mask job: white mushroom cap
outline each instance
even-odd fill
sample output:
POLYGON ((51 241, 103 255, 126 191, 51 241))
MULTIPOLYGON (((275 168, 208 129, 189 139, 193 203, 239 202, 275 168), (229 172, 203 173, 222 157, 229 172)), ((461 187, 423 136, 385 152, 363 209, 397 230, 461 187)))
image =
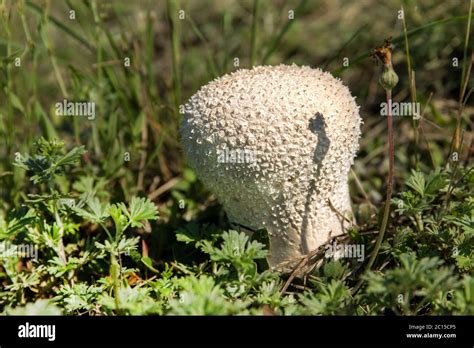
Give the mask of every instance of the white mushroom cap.
POLYGON ((249 70, 243 69, 218 78, 201 88, 187 103, 181 127, 181 142, 189 164, 196 172, 198 176, 223 205, 230 221, 254 229, 266 228, 270 236, 270 264, 274 266, 281 262, 303 255, 323 244, 331 237, 342 233, 348 224, 341 216, 351 211, 348 189, 348 172, 358 149, 361 121, 357 106, 347 87, 327 72, 305 66, 259 66, 249 70))

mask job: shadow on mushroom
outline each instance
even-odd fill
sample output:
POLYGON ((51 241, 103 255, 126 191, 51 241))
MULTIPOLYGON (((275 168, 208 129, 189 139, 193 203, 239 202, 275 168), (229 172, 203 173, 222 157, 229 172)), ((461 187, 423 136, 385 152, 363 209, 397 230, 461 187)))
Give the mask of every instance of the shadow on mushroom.
POLYGON ((316 182, 319 178, 323 161, 325 158, 329 149, 330 141, 326 133, 326 125, 324 117, 321 113, 317 112, 309 121, 309 130, 316 135, 317 135, 318 139, 317 145, 314 151, 313 158, 313 164, 316 166, 315 171, 315 175, 312 175, 309 188, 305 201, 305 210, 304 212, 301 230, 301 251, 304 255, 311 251, 309 246, 308 239, 311 233, 308 229, 311 205, 311 199, 316 192, 316 182))

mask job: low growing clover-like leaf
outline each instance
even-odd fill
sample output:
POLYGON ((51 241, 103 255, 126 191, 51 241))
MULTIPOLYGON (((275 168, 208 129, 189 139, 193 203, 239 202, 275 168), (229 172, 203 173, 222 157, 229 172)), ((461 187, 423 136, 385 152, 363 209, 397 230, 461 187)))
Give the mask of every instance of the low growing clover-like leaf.
POLYGON ((365 277, 368 281, 367 294, 371 297, 374 302, 379 304, 382 308, 387 307, 396 312, 400 312, 404 314, 418 314, 424 304, 428 304, 435 301, 436 297, 443 296, 457 286, 457 280, 453 273, 452 268, 444 267, 442 260, 436 257, 418 259, 415 253, 406 253, 398 256, 400 267, 388 270, 384 275, 373 272, 368 273, 365 277))
POLYGON ((69 152, 62 156, 56 159, 55 163, 53 164, 57 167, 62 167, 68 165, 72 165, 77 163, 82 155, 86 152, 84 146, 80 146, 82 147, 75 147, 69 151, 69 152))
POLYGON ((295 298, 288 296, 282 296, 281 291, 282 285, 278 278, 274 278, 265 281, 259 286, 255 301, 260 304, 266 304, 273 308, 287 305, 291 301, 295 298))
POLYGON ((413 189, 414 190, 422 196, 425 194, 425 193, 426 182, 423 173, 416 171, 413 170, 411 175, 407 181, 406 180, 406 185, 413 189))
POLYGON ((109 208, 109 204, 105 204, 100 202, 98 198, 94 197, 88 200, 86 204, 88 209, 87 210, 82 208, 76 207, 74 209, 78 215, 93 222, 97 223, 101 223, 110 216, 109 208))
POLYGON ((199 232, 199 226, 196 222, 192 222, 179 229, 176 234, 176 239, 181 242, 188 244, 194 243, 195 244, 201 240, 201 236, 199 232))
POLYGON ((332 279, 329 284, 321 284, 318 292, 312 293, 306 296, 301 295, 302 309, 302 313, 309 315, 340 315, 347 314, 349 311, 351 301, 350 291, 342 281, 332 279))
POLYGON ((431 172, 425 180, 425 176, 422 172, 413 170, 411 174, 406 183, 409 187, 415 191, 422 197, 426 195, 432 195, 445 188, 448 182, 444 174, 437 171, 431 172))
POLYGON ((32 157, 26 156, 22 159, 21 159, 14 163, 17 166, 24 169, 29 172, 33 174, 30 178, 31 181, 36 184, 43 182, 46 182, 52 179, 49 169, 51 168, 51 164, 46 157, 42 156, 38 156, 32 157))
POLYGON ((231 302, 226 300, 223 289, 216 284, 213 278, 206 276, 202 276, 198 278, 194 276, 190 276, 177 280, 177 283, 182 290, 179 293, 177 298, 170 301, 170 314, 179 315, 228 315, 238 313, 245 308, 245 303, 239 302, 231 302))
POLYGON ((456 217, 448 216, 447 219, 457 226, 459 226, 466 234, 467 235, 474 235, 474 216, 470 216, 464 215, 466 216, 456 217))
POLYGON ((261 259, 267 257, 267 252, 265 249, 265 245, 256 241, 249 242, 249 237, 242 232, 240 233, 233 230, 223 232, 222 236, 223 242, 220 248, 214 247, 208 243, 203 246, 203 251, 209 254, 213 261, 234 262, 239 261, 244 262, 256 259, 261 259))
POLYGON ((36 149, 37 147, 37 152, 42 155, 48 157, 57 157, 61 155, 62 154, 62 150, 64 146, 64 142, 58 139, 54 139, 48 140, 42 137, 35 142, 36 149))
POLYGON ((111 205, 109 208, 109 213, 113 220, 115 225, 116 233, 116 240, 119 240, 121 236, 122 235, 127 223, 127 219, 118 205, 111 205))
POLYGON ((466 275, 462 281, 462 287, 455 292, 453 298, 455 309, 455 314, 464 315, 472 315, 474 312, 474 278, 470 276, 466 275))
MULTIPOLYGON (((118 289, 118 295, 121 305, 120 309, 124 314, 135 315, 163 314, 161 304, 154 299, 151 295, 151 289, 149 288, 137 287, 139 286, 133 287, 128 286, 118 289)), ((98 302, 108 314, 116 310, 116 298, 105 292, 99 296, 98 302)))
POLYGON ((34 209, 23 206, 23 207, 16 209, 12 210, 7 216, 7 220, 0 224, 0 240, 4 238, 15 236, 18 231, 25 230, 27 225, 38 219, 37 218, 36 213, 34 209))
POLYGON ((156 206, 147 198, 133 197, 128 210, 125 205, 126 204, 120 203, 119 205, 125 215, 128 217, 130 225, 133 227, 141 228, 144 226, 142 222, 148 220, 158 220, 158 212, 156 206))
POLYGON ((193 244, 197 248, 201 248, 205 244, 213 245, 214 243, 222 237, 222 233, 221 229, 216 226, 212 225, 200 225, 195 222, 189 222, 184 226, 179 228, 176 232, 176 239, 180 242, 188 244, 193 244))
POLYGON ((439 170, 432 172, 429 176, 426 184, 425 191, 428 194, 436 194, 447 186, 449 181, 446 178, 445 174, 440 172, 439 170))
POLYGON ((96 241, 94 244, 97 249, 102 252, 106 252, 103 254, 99 254, 98 258, 99 257, 103 257, 106 253, 129 254, 129 255, 136 251, 139 241, 139 237, 130 238, 123 237, 118 242, 113 242, 106 240, 102 243, 96 241))
POLYGON ((62 286, 58 291, 58 295, 54 299, 56 303, 63 305, 66 311, 70 314, 78 314, 82 311, 93 311, 96 307, 97 298, 104 290, 104 286, 89 285, 83 282, 72 285, 67 284, 62 286))
POLYGON ((93 176, 89 175, 90 176, 82 176, 77 180, 73 184, 73 189, 78 192, 83 194, 85 193, 92 194, 102 199, 106 199, 106 200, 110 197, 110 193, 107 189, 108 182, 104 177, 97 178, 93 176))
POLYGON ((40 138, 36 144, 36 153, 32 156, 29 155, 21 156, 14 164, 28 171, 32 174, 30 178, 35 184, 42 183, 48 183, 52 181, 55 175, 63 173, 65 166, 75 164, 86 151, 84 147, 85 146, 75 147, 65 154, 63 152, 64 143, 62 141, 54 140, 45 140, 44 138, 40 138))

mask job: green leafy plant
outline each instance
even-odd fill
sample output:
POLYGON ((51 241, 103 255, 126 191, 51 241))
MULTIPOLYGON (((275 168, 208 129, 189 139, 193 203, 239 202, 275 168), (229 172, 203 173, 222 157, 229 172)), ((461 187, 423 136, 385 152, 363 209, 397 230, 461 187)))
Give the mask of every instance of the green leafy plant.
POLYGON ((233 6, 209 6, 205 12, 199 2, 169 1, 162 6, 149 2, 119 4, 97 1, 36 2, 19 0, 2 2, 0 17, 0 217, 0 315, 176 315, 248 315, 474 315, 474 269, 472 135, 470 124, 472 89, 470 43, 473 1, 453 2, 440 1, 390 2, 367 10, 365 2, 351 4, 351 16, 330 4, 332 0, 284 2, 286 6, 265 6, 258 0, 233 6), (177 136, 182 111, 180 105, 202 85, 220 75, 259 64, 292 64, 319 66, 344 80, 356 96, 364 117, 359 153, 351 172, 350 193, 356 224, 342 240, 364 247, 361 258, 332 258, 316 253, 288 274, 268 269, 268 236, 264 229, 249 235, 230 225, 221 206, 186 165, 177 136), (382 39, 370 33, 393 33, 392 65, 400 78, 396 87, 390 86, 390 101, 420 103, 419 117, 380 117, 380 92, 374 86, 373 64, 367 60, 371 48, 382 39), (59 116, 54 104, 61 100, 94 102, 97 113, 95 119, 59 116), (390 125, 395 145, 387 156, 386 120, 390 125), (385 187, 393 179, 393 196, 383 207, 385 187), (67 15, 73 9, 78 17, 73 26, 67 15), (184 20, 178 17, 180 8, 185 10, 184 20), (396 14, 400 25, 392 27, 396 14))

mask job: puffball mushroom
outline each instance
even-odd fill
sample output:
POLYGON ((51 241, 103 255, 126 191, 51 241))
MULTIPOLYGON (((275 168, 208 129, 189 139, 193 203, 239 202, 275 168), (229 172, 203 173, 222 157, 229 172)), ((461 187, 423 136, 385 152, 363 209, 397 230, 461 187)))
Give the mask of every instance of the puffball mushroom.
POLYGON ((270 241, 269 264, 273 266, 302 256, 322 245, 332 237, 343 233, 350 224, 351 209, 348 185, 348 173, 357 151, 361 120, 354 98, 340 80, 325 72, 305 66, 258 66, 251 69, 242 69, 213 80, 192 96, 186 105, 180 130, 182 146, 190 166, 223 206, 231 223, 253 230, 265 228, 268 232, 270 241))

